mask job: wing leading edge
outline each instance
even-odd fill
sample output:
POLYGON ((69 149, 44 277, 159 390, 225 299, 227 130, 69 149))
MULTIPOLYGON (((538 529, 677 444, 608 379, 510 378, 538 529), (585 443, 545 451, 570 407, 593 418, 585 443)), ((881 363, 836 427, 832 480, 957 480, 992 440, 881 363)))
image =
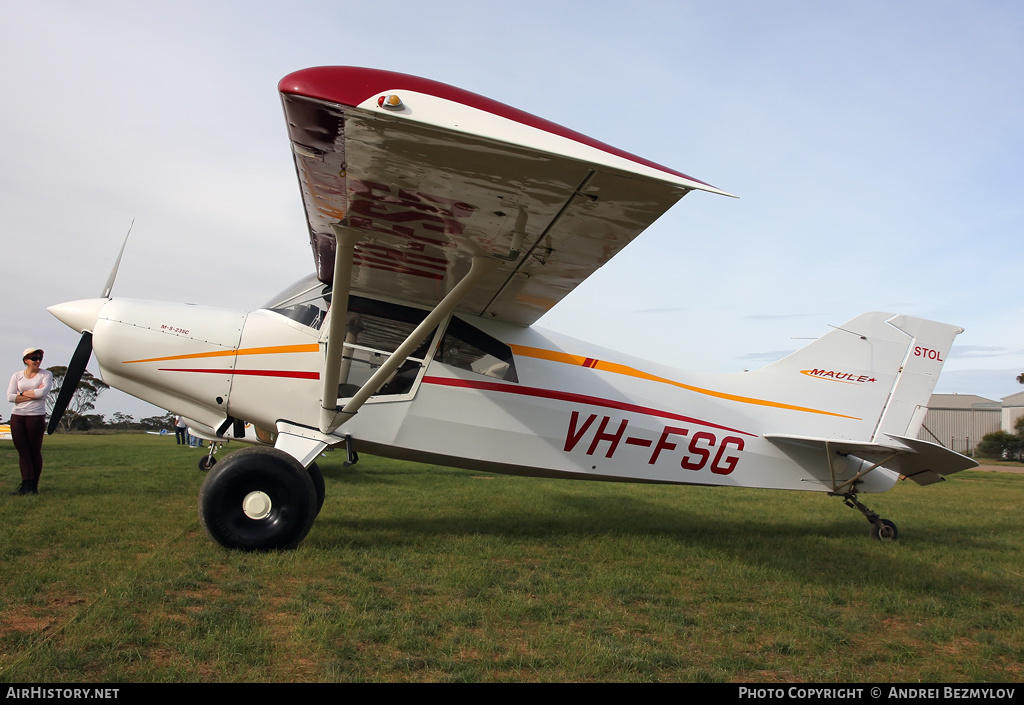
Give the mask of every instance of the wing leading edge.
POLYGON ((709 185, 492 100, 440 83, 398 73, 351 67, 320 67, 292 73, 279 84, 319 278, 326 283, 333 280, 335 237, 332 224, 345 224, 365 234, 355 247, 351 289, 371 295, 387 296, 430 306, 436 304, 468 270, 474 256, 491 255, 503 261, 459 306, 460 311, 526 325, 534 322, 688 192, 695 189, 729 195, 709 185))

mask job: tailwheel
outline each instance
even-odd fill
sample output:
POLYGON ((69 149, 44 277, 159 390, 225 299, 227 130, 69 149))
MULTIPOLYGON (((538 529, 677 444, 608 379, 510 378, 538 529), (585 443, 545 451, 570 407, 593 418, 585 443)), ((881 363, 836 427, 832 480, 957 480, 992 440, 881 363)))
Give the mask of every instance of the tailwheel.
POLYGON ((896 526, 892 521, 885 519, 880 519, 876 522, 872 523, 871 532, 871 537, 877 540, 884 541, 895 541, 898 537, 898 531, 896 526))
POLYGON ((199 458, 198 467, 201 471, 206 472, 212 469, 218 460, 214 457, 215 453, 224 445, 211 441, 209 445, 209 451, 207 455, 199 458))
POLYGON ((842 495, 845 504, 849 507, 854 508, 861 512, 871 524, 871 538, 881 541, 895 541, 898 537, 898 531, 895 523, 887 519, 883 519, 876 513, 857 500, 855 493, 847 493, 842 495))
POLYGON ((318 494, 312 474, 291 456, 275 448, 253 447, 232 452, 206 476, 199 494, 199 514, 201 523, 211 539, 226 548, 250 551, 263 551, 294 548, 305 538, 318 512, 318 494))

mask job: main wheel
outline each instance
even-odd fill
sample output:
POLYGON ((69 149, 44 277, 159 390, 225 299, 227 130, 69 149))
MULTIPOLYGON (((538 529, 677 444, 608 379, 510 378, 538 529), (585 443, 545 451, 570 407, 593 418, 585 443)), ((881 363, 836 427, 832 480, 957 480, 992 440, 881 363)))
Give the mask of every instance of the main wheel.
POLYGON ((203 526, 210 538, 226 548, 256 551, 294 548, 306 536, 317 514, 317 494, 311 474, 294 458, 274 448, 254 447, 236 451, 228 455, 206 476, 199 495, 199 516, 203 526))
POLYGON ((885 519, 879 519, 877 523, 873 523, 871 529, 871 537, 877 540, 884 541, 895 541, 898 537, 898 531, 896 526, 892 521, 885 519))

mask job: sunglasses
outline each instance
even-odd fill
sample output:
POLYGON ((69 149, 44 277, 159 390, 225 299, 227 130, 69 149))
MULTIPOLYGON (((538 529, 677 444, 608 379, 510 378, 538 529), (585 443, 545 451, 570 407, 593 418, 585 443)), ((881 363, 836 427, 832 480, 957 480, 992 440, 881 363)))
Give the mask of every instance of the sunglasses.
POLYGON ((32 356, 28 356, 24 359, 38 362, 42 361, 43 357, 42 355, 30 355, 32 356))

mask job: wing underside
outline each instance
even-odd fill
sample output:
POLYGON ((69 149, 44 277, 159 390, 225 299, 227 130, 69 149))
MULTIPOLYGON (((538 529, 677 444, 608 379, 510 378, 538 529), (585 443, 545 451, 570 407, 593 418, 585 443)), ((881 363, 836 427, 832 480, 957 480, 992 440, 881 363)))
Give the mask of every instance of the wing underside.
POLYGON ((503 261, 461 304, 458 310, 521 324, 532 323, 639 234, 686 193, 694 188, 722 193, 715 188, 466 92, 401 74, 335 67, 296 73, 282 81, 281 91, 319 279, 332 282, 335 240, 332 224, 345 224, 364 233, 355 249, 352 290, 429 305, 439 301, 468 270, 473 257, 485 253, 503 261), (393 94, 401 107, 382 105, 393 94))

